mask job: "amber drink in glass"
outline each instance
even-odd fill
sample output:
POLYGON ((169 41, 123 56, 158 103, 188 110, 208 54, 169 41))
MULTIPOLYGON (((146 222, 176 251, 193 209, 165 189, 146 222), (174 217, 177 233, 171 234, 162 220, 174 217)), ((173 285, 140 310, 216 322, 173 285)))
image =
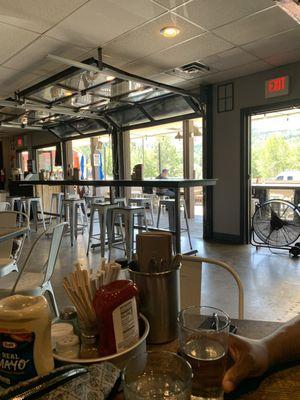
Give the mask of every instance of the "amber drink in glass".
POLYGON ((229 320, 228 315, 221 310, 211 307, 190 307, 180 312, 178 316, 179 339, 180 347, 180 354, 191 364, 193 372, 192 387, 192 394, 194 399, 209 400, 222 400, 223 396, 222 381, 225 373, 227 356, 229 327, 229 320))

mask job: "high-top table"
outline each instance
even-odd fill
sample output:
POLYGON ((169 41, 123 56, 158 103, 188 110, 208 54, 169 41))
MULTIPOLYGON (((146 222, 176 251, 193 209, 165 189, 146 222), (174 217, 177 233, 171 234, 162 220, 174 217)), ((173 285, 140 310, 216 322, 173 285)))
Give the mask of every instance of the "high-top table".
MULTIPOLYGON (((262 377, 244 381, 235 392, 225 395, 225 400, 300 400, 300 363, 295 363, 269 372, 262 377)), ((282 325, 281 323, 249 320, 232 320, 232 322, 237 328, 237 334, 254 339, 259 339, 271 333, 282 325)), ((177 352, 178 348, 178 340, 162 345, 153 345, 147 347, 153 351, 166 351, 177 352)), ((114 396, 114 400, 124 400, 123 392, 114 396)))
MULTIPOLYGON (((115 196, 115 188, 122 187, 137 187, 160 188, 168 188, 175 192, 175 229, 174 231, 176 247, 176 252, 181 254, 181 245, 180 234, 181 230, 180 213, 180 189, 183 188, 215 186, 218 179, 166 179, 158 180, 154 180, 145 180, 141 181, 125 180, 93 180, 89 181, 85 180, 64 180, 42 181, 17 181, 13 183, 21 187, 24 186, 45 185, 66 187, 67 186, 84 186, 105 187, 109 187, 110 191, 110 198, 112 203, 115 196)), ((197 251, 192 251, 188 253, 194 253, 197 251)))

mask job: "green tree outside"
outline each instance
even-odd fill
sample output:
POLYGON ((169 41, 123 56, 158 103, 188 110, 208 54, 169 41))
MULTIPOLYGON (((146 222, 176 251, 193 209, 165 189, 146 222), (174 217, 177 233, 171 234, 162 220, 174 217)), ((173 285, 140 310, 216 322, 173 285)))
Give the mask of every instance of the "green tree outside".
POLYGON ((252 147, 252 178, 273 178, 281 172, 287 170, 300 170, 300 145, 293 140, 292 141, 287 139, 281 134, 272 134, 261 144, 254 143, 252 147))

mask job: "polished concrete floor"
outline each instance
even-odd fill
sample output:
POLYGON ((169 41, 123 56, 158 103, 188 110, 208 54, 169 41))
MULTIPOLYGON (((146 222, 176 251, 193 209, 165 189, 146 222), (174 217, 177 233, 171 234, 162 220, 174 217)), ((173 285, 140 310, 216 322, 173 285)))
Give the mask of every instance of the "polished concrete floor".
MULTIPOLYGON (((245 292, 245 318, 250 319, 277 321, 286 321, 300 312, 300 258, 293 259, 289 257, 287 252, 273 254, 267 249, 257 250, 250 245, 229 245, 203 242, 202 233, 201 217, 197 216, 195 220, 190 220, 190 225, 192 236, 193 248, 198 250, 199 255, 219 259, 227 262, 233 266, 241 278, 245 292)), ((70 246, 70 239, 67 234, 63 239, 52 281, 59 306, 68 305, 68 300, 61 285, 63 277, 71 272, 76 261, 90 267, 98 266, 101 258, 99 250, 94 250, 86 257, 87 239, 87 233, 79 235, 73 247, 70 246)), ((202 277, 202 304, 216 306, 226 311, 233 317, 237 317, 237 290, 231 277, 223 271, 213 266, 204 265, 202 277)), ((30 268, 37 270, 44 262, 49 244, 49 239, 44 239, 40 244, 30 264, 30 268)), ((24 258, 36 235, 34 232, 26 242, 22 258, 24 258)), ((183 251, 190 250, 185 232, 183 234, 182 243, 183 251)), ((121 251, 116 250, 116 256, 122 255, 121 251)), ((165 221, 161 221, 166 223, 166 216, 164 216, 165 221)))

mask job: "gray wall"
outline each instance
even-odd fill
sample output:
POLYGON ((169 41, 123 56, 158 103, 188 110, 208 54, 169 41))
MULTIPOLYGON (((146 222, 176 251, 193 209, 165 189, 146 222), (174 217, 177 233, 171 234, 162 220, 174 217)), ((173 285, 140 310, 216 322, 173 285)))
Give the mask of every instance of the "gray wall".
POLYGON ((214 189, 213 210, 213 230, 217 238, 218 234, 240 235, 240 143, 241 133, 240 122, 240 115, 241 109, 256 106, 260 106, 287 101, 294 99, 300 99, 300 63, 291 64, 233 80, 234 84, 234 111, 222 113, 217 113, 217 84, 213 89, 213 176, 218 179, 217 185, 214 189), (264 93, 265 81, 283 75, 290 75, 290 94, 272 99, 264 99, 264 93))

